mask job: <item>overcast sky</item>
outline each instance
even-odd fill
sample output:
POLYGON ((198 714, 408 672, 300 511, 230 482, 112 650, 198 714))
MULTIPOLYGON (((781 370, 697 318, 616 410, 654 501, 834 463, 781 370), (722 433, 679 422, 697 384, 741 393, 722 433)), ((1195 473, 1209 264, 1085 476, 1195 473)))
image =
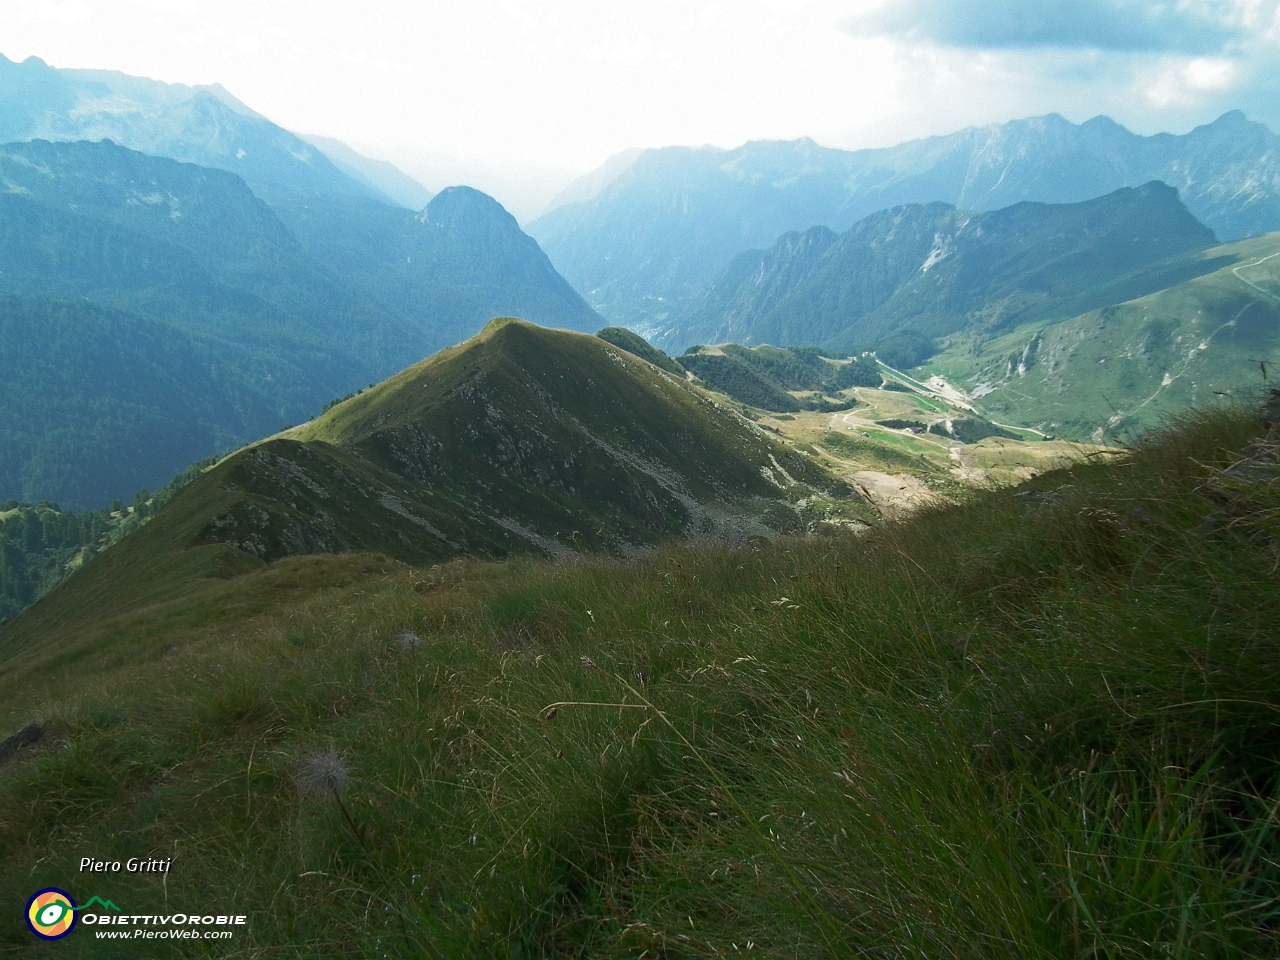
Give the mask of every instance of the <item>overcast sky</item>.
POLYGON ((1182 131, 1236 107, 1280 130, 1280 0, 694 0, 417 0, 0 0, 0 52, 17 61, 33 54, 58 67, 108 68, 173 82, 222 84, 247 104, 294 131, 327 134, 391 159, 428 154, 463 157, 501 166, 584 172, 624 148, 681 144, 737 145, 749 139, 810 137, 833 147, 873 146, 1017 117, 1057 112, 1076 122, 1104 112, 1137 132, 1182 131))

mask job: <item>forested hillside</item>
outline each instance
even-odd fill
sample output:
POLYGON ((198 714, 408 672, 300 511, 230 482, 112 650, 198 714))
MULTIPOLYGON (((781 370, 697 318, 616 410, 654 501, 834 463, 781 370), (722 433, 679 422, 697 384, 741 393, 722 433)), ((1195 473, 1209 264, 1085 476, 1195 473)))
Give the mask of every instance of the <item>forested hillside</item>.
POLYGON ((0 497, 29 501, 54 500, 73 509, 95 508, 160 484, 184 465, 314 417, 326 402, 376 381, 476 332, 495 315, 520 310, 541 323, 593 330, 600 322, 497 203, 473 190, 445 191, 421 215, 374 201, 309 200, 280 210, 307 242, 302 244, 276 213, 233 174, 137 153, 112 144, 31 142, 0 146, 0 295, 0 349, 0 367, 11 373, 0 386, 0 427, 8 441, 0 451, 0 497))
POLYGON ((105 508, 79 513, 63 510, 54 502, 24 503, 13 500, 0 504, 0 623, 12 618, 106 548, 137 528, 153 516, 183 487, 215 461, 211 459, 190 465, 155 494, 140 490, 130 506, 119 500, 105 508))

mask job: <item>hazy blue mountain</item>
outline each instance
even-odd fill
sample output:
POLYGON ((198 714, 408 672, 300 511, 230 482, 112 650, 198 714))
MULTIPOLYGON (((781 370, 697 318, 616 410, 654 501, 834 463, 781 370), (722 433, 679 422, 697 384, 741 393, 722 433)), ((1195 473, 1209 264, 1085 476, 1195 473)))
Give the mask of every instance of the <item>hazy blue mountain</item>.
POLYGON ((768 337, 763 334, 760 323, 779 303, 825 263, 825 256, 838 235, 827 227, 817 226, 801 234, 794 231, 783 234, 770 249, 746 251, 736 256, 721 276, 714 281, 664 333, 663 341, 678 352, 693 343, 712 344, 731 342, 749 345, 764 342, 781 343, 779 336, 768 337))
POLYGON ((730 340, 746 344, 804 345, 825 344, 838 349, 866 349, 910 330, 928 341, 976 324, 995 331, 1049 315, 1068 316, 1161 289, 1175 280, 1152 266, 1213 245, 1214 234, 1190 214, 1171 187, 1157 182, 1125 189, 1079 204, 1020 203, 988 213, 961 212, 947 204, 907 205, 870 215, 838 237, 821 228, 782 237, 769 251, 740 255, 659 344, 665 347, 730 340))
POLYGON ((744 250, 766 248, 784 233, 822 225, 841 232, 872 212, 909 203, 945 202, 961 209, 989 211, 1023 201, 1074 203, 1124 187, 1160 180, 1178 189, 1189 209, 1224 240, 1280 229, 1280 137, 1234 111, 1185 135, 1138 136, 1102 116, 1076 126, 1056 114, 968 130, 887 148, 849 152, 821 147, 811 141, 749 143, 735 150, 675 147, 646 151, 591 199, 555 209, 528 228, 559 269, 604 316, 660 341, 667 325, 744 250))
POLYGON ((34 56, 16 64, 0 55, 0 143, 36 139, 65 141, 109 139, 140 152, 235 172, 261 197, 293 195, 387 199, 381 191, 342 172, 321 151, 248 108, 219 85, 190 87, 134 77, 112 71, 55 69, 34 56))
POLYGON ((686 301, 701 291, 740 251, 767 246, 784 232, 830 222, 845 198, 846 154, 821 148, 807 140, 794 143, 755 143, 733 152, 707 148, 668 148, 646 151, 592 200, 554 210, 528 226, 561 274, 606 318, 652 337, 663 320, 682 312, 686 301))
POLYGON ((573 180, 554 196, 545 208, 548 212, 570 204, 590 201, 627 170, 646 151, 641 148, 631 148, 609 157, 601 166, 590 172, 573 180))
POLYGON ((591 333, 603 324, 600 317, 555 269, 538 245, 495 200, 469 187, 450 187, 438 193, 420 213, 365 201, 303 200, 275 203, 274 210, 312 256, 375 305, 411 319, 427 336, 424 355, 475 335, 494 316, 518 316, 541 325, 591 333))
POLYGON ((351 367, 358 351, 360 373, 394 369, 426 346, 425 334, 406 345, 406 322, 374 308, 311 258, 274 213, 235 175, 138 153, 110 143, 34 141, 0 146, 0 181, 5 187, 4 249, 0 257, 0 289, 31 295, 78 296, 159 319, 199 333, 255 346, 288 362, 338 349, 345 354, 340 367, 351 367))
POLYGON ((0 147, 0 197, 13 208, 27 205, 32 212, 0 228, 25 231, 0 262, 0 288, 29 294, 84 295, 126 309, 141 309, 136 292, 114 300, 105 290, 145 288, 151 298, 179 295, 189 304, 201 300, 195 286, 217 284, 220 292, 210 300, 219 319, 192 321, 203 333, 227 328, 248 336, 271 324, 244 294, 294 318, 293 329, 357 351, 384 375, 477 333, 494 316, 519 315, 542 324, 592 332, 601 320, 552 266, 537 244, 495 200, 467 187, 451 188, 436 196, 421 213, 363 198, 280 198, 268 206, 234 175, 144 155, 110 143, 32 141, 0 147), (57 241, 32 241, 55 227, 87 235, 129 232, 128 244, 151 251, 119 261, 125 271, 143 271, 147 276, 98 276, 111 263, 100 256, 116 247, 79 243, 77 257, 40 258, 57 241), (156 243, 182 248, 163 253, 156 243))
POLYGON ((0 402, 6 437, 0 463, 0 499, 55 500, 74 508, 94 507, 161 484, 187 463, 310 418, 326 403, 473 334, 494 316, 518 311, 541 323, 594 331, 601 322, 496 202, 464 187, 444 192, 420 215, 373 200, 308 198, 289 208, 268 206, 235 174, 137 153, 112 143, 34 141, 0 146, 0 292, 16 295, 2 306, 7 339, 0 360, 9 382, 0 402), (85 357, 113 357, 123 382, 81 376, 85 357), (279 217, 299 223, 301 243, 279 217))
POLYGON ((400 206, 416 211, 421 210, 429 202, 433 195, 431 191, 388 161, 372 159, 362 155, 338 139, 309 134, 305 139, 320 150, 343 172, 354 179, 379 192, 400 206))

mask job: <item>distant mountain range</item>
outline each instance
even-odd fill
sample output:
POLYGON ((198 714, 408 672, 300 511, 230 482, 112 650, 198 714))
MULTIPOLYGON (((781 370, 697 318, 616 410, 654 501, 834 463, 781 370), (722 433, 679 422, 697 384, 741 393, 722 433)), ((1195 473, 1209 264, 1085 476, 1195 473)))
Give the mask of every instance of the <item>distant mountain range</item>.
POLYGON ((614 164, 614 178, 591 198, 553 210, 528 227, 559 269, 603 316, 660 342, 690 301, 699 294, 744 250, 769 248, 782 234, 822 225, 841 233, 870 213, 905 204, 943 202, 964 210, 991 211, 1022 201, 1070 204, 1158 179, 1177 189, 1189 210, 1225 241, 1280 229, 1280 137, 1236 111, 1183 135, 1137 136, 1103 116, 1076 126, 1056 114, 963 131, 883 149, 844 151, 821 147, 810 140, 750 143, 733 150, 675 147, 647 151, 614 164))
POLYGON ((433 196, 432 192, 388 161, 371 159, 362 155, 343 142, 333 138, 308 134, 305 139, 324 153, 343 173, 377 191, 398 205, 414 211, 422 210, 433 196))
MULTIPOLYGON (((1028 359, 1066 330, 1110 331, 1130 354, 1150 357, 1135 304, 1172 311, 1184 339, 1217 322, 1188 371, 1221 354, 1223 366, 1201 378, 1221 392, 1238 389, 1245 360, 1273 361, 1269 252, 1212 244, 1280 227, 1280 138, 1235 112, 1183 136, 1138 137, 1103 117, 1078 126, 1052 115, 869 151, 832 151, 808 141, 748 144, 736 150, 673 148, 623 153, 561 194, 561 206, 532 225, 553 258, 493 199, 463 186, 431 194, 390 164, 369 160, 335 140, 297 138, 217 87, 183 87, 102 71, 57 70, 34 58, 17 65, 0 57, 0 138, 20 141, 0 148, 0 363, 9 374, 0 388, 0 499, 53 500, 81 509, 157 487, 188 463, 310 418, 328 402, 473 335, 495 315, 587 332, 606 325, 552 263, 609 316, 673 353, 696 342, 820 346, 839 354, 874 348, 882 361, 904 369, 926 361, 986 397, 995 414, 1075 436, 1097 433, 1091 376, 1060 349, 1044 387, 1028 388, 1028 359), (1235 343, 1247 327, 1254 356, 1242 359, 1214 345, 1235 343), (1072 418, 1072 390, 1090 410, 1072 418), (1178 312, 1195 302, 1195 322, 1178 312)), ((777 410, 844 403, 853 369, 807 355, 711 348, 685 358, 702 382, 764 398, 777 410)), ((1107 400, 1135 427, 1198 379, 1152 362, 1110 385, 1107 400)), ((629 351, 679 369, 632 333, 616 327, 600 334, 629 351)), ((857 366, 857 382, 873 382, 878 371, 857 366)))
POLYGON ((311 417, 329 399, 349 393, 474 333, 494 316, 519 312, 539 322, 591 331, 601 323, 497 202, 464 187, 443 192, 419 215, 374 199, 291 196, 290 205, 271 208, 234 174, 142 154, 111 143, 33 141, 0 147, 0 293, 0 365, 7 373, 0 397, 6 444, 0 460, 0 499, 53 500, 78 508, 95 507, 162 484, 186 464, 311 417))
POLYGON ((945 203, 900 206, 868 216, 840 236, 823 226, 784 235, 770 250, 741 253, 658 341, 660 347, 678 349, 694 343, 772 344, 782 346, 820 345, 844 351, 871 349, 906 331, 930 340, 967 328, 1006 329, 1045 315, 1073 316, 1090 307, 1129 299, 1166 286, 1169 279, 1157 271, 1132 280, 1132 273, 1169 258, 1214 245, 1215 235, 1189 213, 1172 188, 1156 182, 1075 204, 1020 203, 989 213, 959 211, 945 203))
POLYGON ((219 85, 191 87, 160 82, 111 71, 55 69, 34 56, 16 64, 0 55, 0 143, 38 139, 65 141, 108 139, 140 152, 233 172, 244 179, 261 198, 272 199, 281 196, 359 197, 390 202, 380 189, 345 174, 320 150, 247 107, 219 85))
MULTIPOLYGON (((1280 232, 1220 246, 1167 185, 1156 182, 1075 204, 1022 203, 987 213, 960 212, 946 204, 908 205, 870 215, 840 236, 823 227, 785 235, 769 250, 741 253, 673 328, 666 343, 821 345, 835 354, 874 349, 879 360, 924 382, 938 373, 968 396, 979 415, 1076 440, 1128 440, 1141 435, 1173 411, 1210 402, 1218 395, 1245 396, 1265 384, 1263 368, 1280 363, 1280 232)), ((744 396, 746 351, 728 346, 677 358, 705 381, 735 396, 744 396)), ((749 402, 773 409, 794 398, 757 389, 749 402)), ((772 346, 752 351, 781 355, 772 346)))

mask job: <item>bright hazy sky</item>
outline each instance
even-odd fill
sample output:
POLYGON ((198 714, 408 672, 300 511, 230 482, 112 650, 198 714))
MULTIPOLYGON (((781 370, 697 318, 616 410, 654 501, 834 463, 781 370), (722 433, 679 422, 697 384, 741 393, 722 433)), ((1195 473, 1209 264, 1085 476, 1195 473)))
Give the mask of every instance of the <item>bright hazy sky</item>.
POLYGON ((1182 131, 1234 107, 1280 131, 1280 0, 687 0, 0 0, 0 52, 15 61, 35 54, 56 67, 107 68, 172 82, 220 83, 251 106, 292 131, 328 134, 389 159, 437 153, 508 167, 584 172, 625 147, 677 144, 737 145, 749 139, 811 137, 829 146, 881 146, 917 136, 1055 111, 1076 122, 1104 112, 1137 132, 1182 131))

